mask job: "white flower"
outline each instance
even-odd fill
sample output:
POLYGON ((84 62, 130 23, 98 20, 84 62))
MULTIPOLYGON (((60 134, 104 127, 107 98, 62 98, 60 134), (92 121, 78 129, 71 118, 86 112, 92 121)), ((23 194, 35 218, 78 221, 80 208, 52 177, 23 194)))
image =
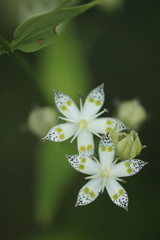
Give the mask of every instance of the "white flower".
POLYGON ((112 201, 117 205, 127 210, 128 210, 128 196, 125 190, 117 181, 125 182, 118 177, 124 177, 131 176, 139 172, 146 163, 138 159, 129 159, 122 162, 116 164, 117 160, 113 161, 115 152, 113 143, 110 138, 109 133, 103 136, 100 142, 99 147, 99 152, 100 162, 94 157, 93 161, 89 156, 84 154, 76 155, 66 155, 70 164, 77 170, 86 174, 92 175, 84 179, 92 179, 83 186, 79 192, 77 200, 76 206, 85 205, 90 203, 96 199, 100 193, 103 193, 105 187, 112 201))
POLYGON ((101 136, 97 133, 104 134, 112 129, 117 122, 119 125, 119 132, 127 128, 123 123, 118 120, 114 118, 96 118, 106 111, 106 108, 101 112, 97 114, 104 102, 104 90, 103 92, 104 83, 90 92, 85 101, 84 106, 82 106, 82 100, 80 96, 80 112, 73 100, 68 96, 66 94, 55 91, 55 102, 58 109, 66 118, 60 117, 58 118, 69 122, 67 123, 63 123, 53 127, 43 139, 47 139, 52 141, 59 142, 63 141, 73 136, 71 144, 76 137, 78 138, 78 151, 85 152, 83 151, 87 150, 89 154, 93 154, 94 150, 93 134, 94 134, 101 138, 101 136))

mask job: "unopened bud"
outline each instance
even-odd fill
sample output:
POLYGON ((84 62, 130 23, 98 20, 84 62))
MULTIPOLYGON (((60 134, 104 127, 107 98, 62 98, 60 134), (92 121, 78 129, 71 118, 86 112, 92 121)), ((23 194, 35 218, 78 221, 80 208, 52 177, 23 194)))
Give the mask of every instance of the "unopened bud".
POLYGON ((50 128, 51 129, 56 123, 56 121, 57 111, 50 107, 44 107, 40 108, 40 107, 31 111, 28 117, 27 125, 30 132, 31 132, 38 137, 41 138, 46 135, 50 128))
POLYGON ((110 135, 115 146, 115 155, 119 157, 123 160, 135 158, 136 156, 140 154, 141 150, 147 146, 142 146, 142 145, 139 138, 138 133, 137 133, 134 131, 132 131, 128 134, 124 132, 118 132, 118 124, 116 124, 115 128, 112 129, 110 133, 110 135))
POLYGON ((141 151, 145 146, 142 146, 142 145, 139 138, 138 133, 134 132, 136 131, 132 131, 124 137, 122 138, 122 137, 121 133, 119 136, 121 139, 116 146, 116 155, 118 155, 121 159, 125 160, 126 159, 130 159, 134 158, 138 155, 139 155, 141 151))
POLYGON ((123 122, 123 123, 131 129, 135 130, 138 129, 141 124, 146 120, 147 116, 146 110, 144 108, 139 102, 138 100, 134 99, 135 100, 121 102, 118 106, 117 109, 117 111, 116 118, 123 122))
POLYGON ((124 3, 124 0, 104 0, 102 4, 102 6, 105 10, 106 8, 106 11, 111 12, 113 12, 117 10, 122 8, 124 3))

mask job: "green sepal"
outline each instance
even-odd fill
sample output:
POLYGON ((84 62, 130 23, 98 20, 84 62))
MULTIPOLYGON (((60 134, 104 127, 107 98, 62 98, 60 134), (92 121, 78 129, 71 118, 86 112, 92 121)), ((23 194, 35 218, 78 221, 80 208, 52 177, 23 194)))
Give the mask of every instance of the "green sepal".
POLYGON ((130 154, 132 146, 132 145, 134 141, 133 133, 132 132, 125 137, 119 142, 118 143, 116 147, 116 155, 120 156, 120 158, 125 159, 126 159, 130 158, 130 154))
POLYGON ((118 139, 119 127, 117 122, 115 126, 110 132, 110 136, 114 144, 114 146, 116 146, 118 142, 118 139))
POLYGON ((140 154, 141 150, 147 146, 142 146, 142 145, 139 138, 138 133, 134 132, 136 131, 132 131, 128 134, 124 133, 119 133, 118 136, 118 142, 116 146, 115 145, 116 151, 116 155, 120 157, 120 158, 124 160, 129 159, 135 158, 136 156, 140 154))
POLYGON ((130 154, 130 158, 134 158, 135 156, 139 155, 142 149, 142 145, 138 136, 138 133, 137 133, 133 131, 132 130, 134 137, 134 141, 131 148, 130 154))

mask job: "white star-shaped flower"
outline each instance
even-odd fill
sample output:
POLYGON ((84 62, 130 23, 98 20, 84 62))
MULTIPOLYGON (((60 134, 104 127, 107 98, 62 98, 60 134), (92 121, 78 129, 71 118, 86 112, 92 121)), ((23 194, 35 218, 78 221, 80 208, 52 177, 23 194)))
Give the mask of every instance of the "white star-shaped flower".
POLYGON ((124 177, 131 176, 139 172, 146 163, 138 159, 129 159, 122 162, 116 164, 117 160, 113 161, 115 152, 113 143, 110 137, 108 133, 102 137, 99 146, 99 152, 100 162, 94 157, 93 161, 89 156, 84 154, 76 155, 66 155, 67 158, 72 167, 81 172, 92 175, 84 179, 92 179, 83 186, 79 192, 77 200, 76 206, 81 206, 86 205, 92 202, 97 198, 100 193, 104 193, 105 187, 112 201, 117 205, 127 210, 128 210, 128 196, 125 190, 117 181, 125 182, 118 177, 124 177))
POLYGON ((58 118, 67 121, 67 123, 64 123, 54 126, 43 139, 47 139, 56 142, 60 142, 65 140, 73 136, 71 144, 76 137, 78 138, 78 151, 85 152, 83 151, 87 150, 89 154, 93 154, 94 150, 94 146, 93 135, 94 134, 101 138, 99 134, 104 134, 112 129, 117 122, 119 125, 119 132, 127 128, 122 122, 114 118, 96 118, 105 112, 106 112, 106 109, 98 113, 104 102, 104 98, 105 98, 103 89, 104 83, 90 92, 85 101, 84 106, 82 106, 82 100, 80 97, 80 111, 74 102, 70 97, 63 93, 55 91, 55 102, 58 109, 65 117, 60 117, 58 118))

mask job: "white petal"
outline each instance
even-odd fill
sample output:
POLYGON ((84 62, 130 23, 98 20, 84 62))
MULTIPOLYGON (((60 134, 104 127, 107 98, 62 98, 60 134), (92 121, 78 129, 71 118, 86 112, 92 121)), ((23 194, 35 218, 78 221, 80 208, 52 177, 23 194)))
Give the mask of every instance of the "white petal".
POLYGON ((77 138, 78 138, 78 151, 81 152, 87 151, 89 156, 93 155, 94 151, 94 144, 93 137, 92 133, 85 129, 82 129, 79 134, 77 138))
POLYGON ((81 206, 86 205, 94 201, 98 196, 101 191, 102 187, 102 178, 93 178, 95 179, 91 179, 87 184, 83 186, 79 192, 77 199, 76 205, 74 206, 81 206))
POLYGON ((99 153, 100 161, 103 167, 105 168, 109 168, 111 165, 113 161, 115 150, 114 145, 109 135, 109 133, 105 134, 107 135, 102 136, 99 146, 99 153))
POLYGON ((72 167, 76 169, 78 171, 86 174, 93 175, 98 175, 96 174, 100 173, 99 165, 94 161, 87 156, 75 155, 66 155, 67 158, 72 167))
POLYGON ((130 159, 123 161, 119 163, 114 166, 113 167, 110 173, 112 173, 110 174, 116 177, 122 177, 131 176, 139 172, 142 168, 144 166, 148 163, 146 162, 141 161, 143 160, 135 159, 130 159))
POLYGON ((116 180, 112 178, 108 178, 106 182, 106 188, 109 195, 111 199, 114 203, 120 207, 125 208, 123 209, 128 210, 128 196, 125 190, 116 180))
POLYGON ((119 127, 119 131, 121 131, 127 129, 127 128, 122 122, 117 119, 113 118, 98 118, 93 120, 88 123, 87 127, 91 132, 93 131, 98 133, 105 134, 105 133, 110 131, 111 129, 115 127, 116 123, 118 123, 119 127))
POLYGON ((71 123, 65 123, 63 124, 57 125, 51 129, 50 129, 48 133, 43 139, 51 140, 52 141, 56 142, 60 142, 65 140, 69 138, 74 135, 78 128, 77 124, 71 123))
POLYGON ((55 96, 55 102, 58 109, 63 115, 70 119, 77 121, 79 121, 80 117, 80 112, 73 100, 67 95, 63 93, 55 91, 54 90, 55 96))
POLYGON ((104 102, 105 97, 103 89, 104 85, 105 84, 101 84, 101 85, 91 91, 87 97, 85 101, 82 113, 82 116, 87 120, 88 120, 96 114, 101 108, 104 102))

